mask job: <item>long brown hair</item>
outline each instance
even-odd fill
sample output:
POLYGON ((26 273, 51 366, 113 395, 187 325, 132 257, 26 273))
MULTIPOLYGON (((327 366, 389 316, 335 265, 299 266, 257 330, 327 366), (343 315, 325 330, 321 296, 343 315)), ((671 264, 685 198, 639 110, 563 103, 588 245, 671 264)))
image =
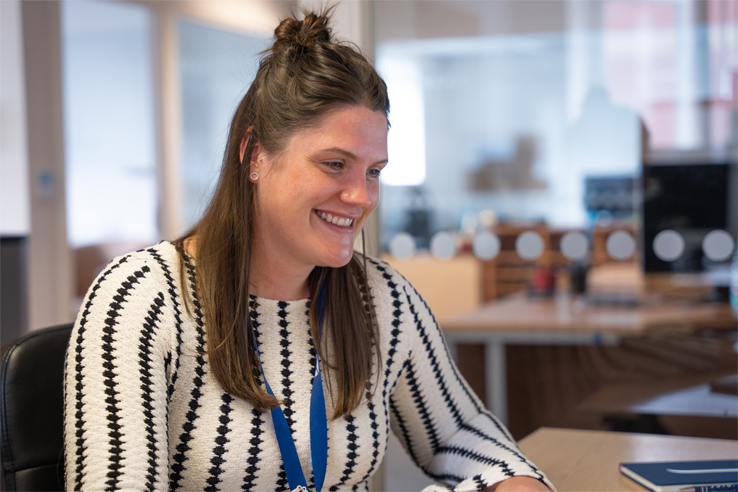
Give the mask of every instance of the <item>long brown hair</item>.
MULTIPOLYGON (((202 219, 177 242, 182 270, 185 262, 184 240, 196 235, 196 294, 205 318, 209 364, 213 375, 226 391, 264 412, 279 403, 259 385, 260 369, 250 334, 249 295, 255 192, 249 178, 249 162, 256 142, 270 153, 283 152, 290 137, 297 131, 318 124, 323 116, 340 106, 361 105, 388 115, 389 101, 385 84, 367 60, 352 47, 332 41, 329 21, 332 8, 321 13, 305 12, 303 21, 287 17, 275 30, 276 41, 261 59, 255 79, 237 109, 231 123, 220 177, 213 197, 202 219), (240 146, 245 135, 247 140, 242 164, 240 161, 240 146)), ((378 347, 379 335, 366 276, 366 258, 355 252, 350 262, 342 268, 315 267, 308 279, 310 298, 314 300, 322 283, 327 291, 322 339, 318 325, 317 302, 310 303, 310 330, 329 382, 334 380, 337 386, 334 417, 348 414, 357 407, 368 390, 375 357, 377 374, 381 365, 378 347), (330 357, 325 342, 329 339, 332 345, 330 357)))

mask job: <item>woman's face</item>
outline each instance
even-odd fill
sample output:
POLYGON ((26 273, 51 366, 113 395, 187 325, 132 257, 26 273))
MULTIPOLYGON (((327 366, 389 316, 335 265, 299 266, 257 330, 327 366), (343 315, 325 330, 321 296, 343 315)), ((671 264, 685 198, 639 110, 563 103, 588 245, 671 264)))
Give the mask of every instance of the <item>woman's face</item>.
POLYGON ((352 256, 354 241, 368 217, 377 206, 379 194, 379 173, 387 162, 387 123, 384 114, 372 111, 363 106, 345 106, 328 114, 317 127, 299 131, 291 137, 285 151, 276 156, 267 153, 257 145, 251 163, 251 171, 256 171, 259 177, 256 183, 256 208, 254 232, 256 261, 267 261, 261 267, 290 268, 310 270, 315 266, 341 267, 347 264, 352 256))

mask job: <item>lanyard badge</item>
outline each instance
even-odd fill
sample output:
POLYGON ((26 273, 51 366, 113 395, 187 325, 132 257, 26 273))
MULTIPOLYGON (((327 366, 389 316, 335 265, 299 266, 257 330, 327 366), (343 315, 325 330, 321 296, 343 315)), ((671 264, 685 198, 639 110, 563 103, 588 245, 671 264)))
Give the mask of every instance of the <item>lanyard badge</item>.
MULTIPOLYGON (((316 346, 316 367, 312 385, 310 411, 310 425, 311 455, 316 492, 320 492, 323 486, 327 465, 327 421, 323 388, 321 375, 319 354, 316 346)), ((294 492, 309 492, 307 484, 290 430, 280 405, 271 409, 272 417, 278 443, 290 488, 294 492)), ((325 284, 321 284, 317 297, 318 307, 319 328, 322 332, 325 307, 325 284)), ((261 361, 257 342, 252 328, 252 337, 254 346, 268 394, 275 396, 266 378, 261 361)))

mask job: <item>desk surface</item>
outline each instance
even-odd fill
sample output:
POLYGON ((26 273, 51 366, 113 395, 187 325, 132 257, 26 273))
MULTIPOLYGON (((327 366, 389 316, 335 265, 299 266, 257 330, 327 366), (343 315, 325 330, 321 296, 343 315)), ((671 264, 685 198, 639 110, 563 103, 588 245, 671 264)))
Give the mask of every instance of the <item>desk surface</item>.
POLYGON ((685 303, 673 304, 633 306, 604 306, 588 305, 581 299, 562 296, 551 298, 529 298, 522 294, 515 294, 485 304, 471 311, 446 317, 441 320, 441 325, 446 333, 489 333, 509 331, 533 333, 542 332, 615 334, 624 336, 642 334, 646 331, 669 327, 708 329, 736 329, 738 322, 735 314, 728 304, 714 303, 689 305, 685 303))
POLYGON ((656 461, 674 461, 698 459, 735 459, 738 455, 738 441, 671 436, 546 428, 541 428, 520 441, 520 448, 548 477, 560 492, 577 492, 642 491, 647 490, 619 473, 618 466, 621 462, 656 461))

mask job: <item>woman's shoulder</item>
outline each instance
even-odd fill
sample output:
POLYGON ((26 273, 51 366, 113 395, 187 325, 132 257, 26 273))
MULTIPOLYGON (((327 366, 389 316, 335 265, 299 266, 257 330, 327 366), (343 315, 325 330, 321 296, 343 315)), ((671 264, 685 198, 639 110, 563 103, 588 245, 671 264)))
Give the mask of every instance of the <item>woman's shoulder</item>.
POLYGON ((375 257, 367 256, 367 264, 366 273, 369 286, 375 299, 389 299, 387 300, 402 298, 403 302, 408 300, 417 296, 417 292, 410 282, 394 267, 386 261, 375 257))
POLYGON ((178 263, 178 254, 176 246, 171 241, 162 241, 151 246, 145 247, 135 251, 130 252, 115 258, 108 264, 106 268, 111 268, 116 265, 125 265, 127 269, 145 266, 145 265, 154 266, 158 268, 170 268, 178 263))
POLYGON ((409 315, 415 318, 431 320, 435 323, 435 319, 430 308, 419 292, 415 288, 397 269, 384 260, 367 256, 367 278, 375 308, 379 318, 386 316, 393 318, 400 316, 409 315))
POLYGON ((120 285, 146 283, 152 285, 164 285, 175 282, 179 278, 178 253, 174 244, 168 241, 162 241, 154 245, 116 257, 105 266, 91 285, 88 295, 93 291, 106 288, 118 289, 120 285))
POLYGON ((391 265, 387 262, 379 258, 367 255, 366 258, 366 274, 370 287, 375 288, 395 288, 399 286, 409 285, 408 281, 391 265))

